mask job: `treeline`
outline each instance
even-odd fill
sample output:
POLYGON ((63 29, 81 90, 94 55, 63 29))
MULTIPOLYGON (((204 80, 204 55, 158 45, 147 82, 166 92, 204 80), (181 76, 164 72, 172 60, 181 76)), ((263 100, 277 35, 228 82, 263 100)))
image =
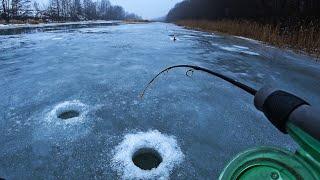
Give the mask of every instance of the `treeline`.
POLYGON ((7 20, 11 18, 12 17, 25 16, 29 16, 31 13, 31 0, 1 0, 0 13, 0 19, 5 19, 7 20))
POLYGON ((216 19, 253 19, 263 21, 280 21, 283 19, 290 17, 309 19, 316 19, 320 17, 320 0, 184 0, 183 2, 179 3, 168 13, 167 18, 168 21, 173 21, 185 19, 205 19, 209 20, 216 19))
POLYGON ((131 13, 127 13, 121 6, 114 6, 107 0, 50 0, 48 4, 44 7, 40 7, 40 6, 37 2, 33 2, 33 4, 31 0, 1 0, 0 15, 0 19, 6 20, 8 22, 11 20, 23 20, 32 18, 33 19, 40 19, 46 21, 68 21, 91 20, 107 20, 142 19, 136 15, 131 13))

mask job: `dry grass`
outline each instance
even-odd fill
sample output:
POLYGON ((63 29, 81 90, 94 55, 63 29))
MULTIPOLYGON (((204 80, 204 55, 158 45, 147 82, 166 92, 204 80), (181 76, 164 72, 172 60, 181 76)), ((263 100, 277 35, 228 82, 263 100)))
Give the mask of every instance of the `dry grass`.
POLYGON ((125 20, 122 22, 129 24, 137 24, 146 23, 150 23, 150 21, 148 20, 142 20, 128 19, 129 20, 125 20))
POLYGON ((0 24, 5 24, 6 23, 5 20, 1 20, 0 18, 0 24))
MULTIPOLYGON (((44 22, 40 19, 33 19, 19 20, 13 19, 9 21, 9 24, 37 24, 42 23, 44 22)), ((0 24, 6 24, 5 20, 0 20, 0 24)))
POLYGON ((262 24, 250 21, 238 20, 229 20, 209 21, 203 20, 199 21, 193 20, 186 20, 182 21, 178 21, 177 24, 180 25, 195 29, 199 29, 207 31, 220 32, 254 39, 268 43, 279 47, 286 48, 291 48, 294 50, 301 52, 305 52, 309 54, 318 58, 320 57, 320 30, 317 26, 310 25, 303 27, 298 28, 289 31, 274 25, 262 24))

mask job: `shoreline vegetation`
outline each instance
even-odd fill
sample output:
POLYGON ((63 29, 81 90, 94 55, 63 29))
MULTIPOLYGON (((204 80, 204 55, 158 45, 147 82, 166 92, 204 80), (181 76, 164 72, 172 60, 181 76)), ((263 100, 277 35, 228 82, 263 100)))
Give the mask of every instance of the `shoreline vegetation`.
MULTIPOLYGON (((88 22, 88 23, 92 22, 93 23, 97 22, 110 21, 114 21, 112 20, 93 20, 85 21, 87 20, 81 21, 57 21, 47 22, 39 20, 31 19, 24 21, 17 20, 13 20, 9 23, 5 23, 4 21, 0 20, 0 28, 3 26, 13 26, 15 25, 20 26, 35 25, 39 25, 43 24, 48 25, 53 24, 76 23, 74 24, 79 23, 79 24, 88 22)), ((118 20, 121 21, 124 23, 132 24, 149 23, 153 21, 146 20, 129 19, 125 20, 118 20)))
POLYGON ((11 20, 10 23, 6 23, 4 20, 0 20, 0 28, 6 26, 10 27, 11 26, 15 26, 21 27, 31 25, 45 25, 64 24, 80 24, 84 23, 85 24, 93 24, 102 22, 115 21, 120 21, 124 23, 131 24, 149 23, 153 21, 139 19, 135 19, 117 20, 92 20, 74 21, 56 21, 46 22, 41 20, 33 19, 27 19, 27 20, 20 21, 22 20, 11 20))
POLYGON ((3 35, 16 34, 32 32, 33 29, 44 29, 52 27, 62 27, 60 26, 67 27, 72 27, 98 25, 96 26, 113 25, 134 24, 144 24, 152 22, 153 21, 143 20, 90 20, 86 21, 68 21, 62 22, 63 21, 58 22, 40 23, 27 24, 29 23, 7 24, 1 24, 0 22, 0 36, 3 35))
POLYGON ((231 0, 183 0, 170 10, 167 16, 166 20, 170 22, 176 22, 181 25, 191 28, 196 28, 208 31, 215 31, 223 33, 255 39, 278 47, 289 49, 310 55, 319 59, 320 55, 320 0, 231 0))
POLYGON ((300 28, 293 30, 292 29, 287 33, 282 30, 279 25, 275 25, 259 23, 254 21, 244 20, 179 20, 174 23, 187 28, 200 30, 210 32, 218 32, 236 36, 240 36, 260 41, 277 47, 294 50, 296 52, 309 55, 319 60, 320 56, 320 29, 315 26, 311 23, 308 25, 301 26, 300 28))
POLYGON ((0 25, 21 24, 41 24, 60 23, 77 22, 101 20, 107 21, 111 20, 112 21, 122 20, 123 21, 143 21, 141 17, 133 13, 129 13, 124 9, 120 6, 112 5, 109 0, 75 0, 71 1, 67 0, 48 0, 48 3, 41 5, 36 1, 34 2, 30 0, 0 0, 0 25))

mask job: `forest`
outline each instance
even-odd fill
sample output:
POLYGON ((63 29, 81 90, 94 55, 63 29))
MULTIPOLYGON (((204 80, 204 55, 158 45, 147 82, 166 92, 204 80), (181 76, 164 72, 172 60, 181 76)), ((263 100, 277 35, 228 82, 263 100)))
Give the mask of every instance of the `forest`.
POLYGON ((1 0, 0 15, 0 21, 1 19, 8 23, 11 21, 24 20, 28 19, 39 20, 47 22, 56 21, 69 21, 92 20, 113 20, 136 19, 141 19, 140 17, 132 13, 128 13, 120 6, 114 6, 107 0, 100 0, 96 1, 90 0, 50 0, 48 4, 43 7, 39 3, 28 0, 1 0))
POLYGON ((237 19, 242 18, 259 20, 264 21, 280 21, 290 17, 313 19, 319 18, 320 12, 320 0, 186 0, 180 3, 179 3, 169 12, 167 16, 167 20, 172 21, 184 19, 237 19))

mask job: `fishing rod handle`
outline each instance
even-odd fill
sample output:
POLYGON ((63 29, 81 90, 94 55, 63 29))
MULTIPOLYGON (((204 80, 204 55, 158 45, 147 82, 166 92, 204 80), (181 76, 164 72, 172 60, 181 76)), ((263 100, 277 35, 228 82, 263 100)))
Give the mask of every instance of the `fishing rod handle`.
POLYGON ((320 140, 320 111, 318 108, 312 107, 309 103, 302 99, 290 93, 270 87, 265 87, 258 90, 256 94, 254 100, 255 107, 259 110, 263 112, 270 122, 279 129, 282 133, 287 133, 287 125, 289 121, 316 139, 320 140))

